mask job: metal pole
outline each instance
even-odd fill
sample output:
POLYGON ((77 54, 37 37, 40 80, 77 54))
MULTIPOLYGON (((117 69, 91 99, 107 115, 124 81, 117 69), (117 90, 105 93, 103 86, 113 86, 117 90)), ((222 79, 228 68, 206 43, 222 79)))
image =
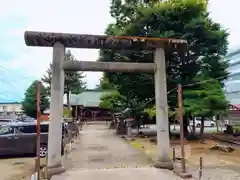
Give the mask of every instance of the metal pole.
POLYGON ((182 106, 182 86, 180 83, 178 86, 178 101, 179 113, 178 113, 180 124, 180 135, 181 151, 181 160, 182 172, 185 173, 186 173, 185 157, 184 142, 184 130, 183 121, 182 106))
POLYGON ((40 92, 41 82, 38 81, 36 84, 36 106, 37 112, 36 110, 37 114, 36 117, 37 121, 36 128, 37 132, 36 143, 36 156, 35 165, 35 169, 37 173, 37 179, 39 180, 40 178, 40 92))

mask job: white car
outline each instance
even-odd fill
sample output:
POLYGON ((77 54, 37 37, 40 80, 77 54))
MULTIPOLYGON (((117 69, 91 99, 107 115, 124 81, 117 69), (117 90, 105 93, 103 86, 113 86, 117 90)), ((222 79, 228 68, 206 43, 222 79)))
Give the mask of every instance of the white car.
MULTIPOLYGON (((204 127, 215 127, 216 125, 216 123, 214 121, 206 120, 204 122, 204 127)), ((196 127, 200 127, 201 125, 201 121, 199 120, 195 120, 195 125, 196 127)), ((193 121, 192 119, 189 123, 190 126, 193 126, 193 121)))
POLYGON ((12 123, 16 123, 21 122, 15 119, 0 119, 0 126, 3 125, 11 124, 12 123))

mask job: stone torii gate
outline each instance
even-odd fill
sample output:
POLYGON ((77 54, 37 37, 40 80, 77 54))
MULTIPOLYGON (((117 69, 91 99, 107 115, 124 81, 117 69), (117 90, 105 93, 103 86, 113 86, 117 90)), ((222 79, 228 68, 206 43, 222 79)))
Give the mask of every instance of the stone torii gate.
POLYGON ((48 160, 47 165, 53 172, 55 168, 62 167, 61 160, 61 141, 63 109, 64 79, 64 71, 82 71, 127 72, 140 72, 155 73, 156 118, 157 128, 157 139, 158 159, 154 167, 172 169, 173 165, 170 159, 170 145, 168 123, 168 113, 167 94, 166 79, 165 56, 164 48, 182 46, 188 43, 184 40, 157 38, 131 37, 126 37, 98 35, 90 35, 72 34, 58 33, 40 32, 26 31, 24 36, 26 45, 30 46, 53 47, 53 58, 52 62, 53 66, 50 109, 50 116, 51 118, 49 128, 48 153, 48 160), (99 49, 110 49, 119 50, 123 49, 128 50, 145 50, 154 51, 154 63, 136 63, 114 62, 100 62, 78 61, 70 61, 64 62, 65 48, 76 48, 99 49))

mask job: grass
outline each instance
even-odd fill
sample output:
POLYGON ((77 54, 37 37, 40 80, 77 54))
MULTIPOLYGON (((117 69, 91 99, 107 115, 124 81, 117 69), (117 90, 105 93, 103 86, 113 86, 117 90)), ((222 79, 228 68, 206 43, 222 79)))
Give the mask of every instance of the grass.
POLYGON ((144 148, 144 146, 142 144, 138 143, 135 141, 129 141, 129 143, 132 147, 136 149, 143 150, 144 148))
MULTIPOLYGON (((135 149, 137 149, 144 153, 148 156, 153 159, 158 158, 156 157, 157 153, 157 148, 155 143, 150 142, 146 143, 146 139, 137 139, 133 140, 127 140, 130 145, 135 149)), ((172 161, 173 157, 173 152, 170 152, 170 158, 172 161)))

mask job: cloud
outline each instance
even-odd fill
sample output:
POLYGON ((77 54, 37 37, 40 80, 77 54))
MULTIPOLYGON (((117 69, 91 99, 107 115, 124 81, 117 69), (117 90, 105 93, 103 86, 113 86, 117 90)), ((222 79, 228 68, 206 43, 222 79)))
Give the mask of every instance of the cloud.
POLYGON ((228 39, 230 43, 230 48, 237 46, 239 46, 239 40, 240 24, 236 22, 236 17, 239 17, 240 15, 239 7, 240 5, 240 1, 232 0, 225 1, 217 0, 210 0, 209 3, 209 9, 211 13, 210 14, 214 21, 215 21, 221 24, 223 27, 227 29, 230 34, 228 39))
MULTIPOLYGON (((11 92, 11 85, 0 79, 0 84, 6 87, 6 95, 5 99, 21 99, 25 90, 32 80, 39 79, 45 72, 45 71, 52 59, 52 48, 28 47, 25 44, 23 36, 26 30, 73 33, 86 34, 104 34, 104 31, 108 23, 113 22, 109 14, 109 0, 100 0, 102 1, 90 0, 86 1, 78 0, 61 1, 53 0, 43 0, 39 3, 41 1, 27 0, 20 1, 15 0, 7 1, 0 7, 1 14, 0 17, 0 23, 1 33, 0 38, 1 42, 0 49, 0 66, 10 69, 10 71, 0 67, 0 71, 6 80, 15 80, 14 82, 8 81, 18 87, 13 90, 18 91, 14 93, 11 92)), ((98 50, 76 49, 70 49, 78 60, 95 61, 98 57, 98 50)), ((86 79, 89 88, 93 88, 99 81, 101 73, 96 73, 89 72, 86 79)), ((3 98, 2 96, 0 96, 0 102, 3 98)))

